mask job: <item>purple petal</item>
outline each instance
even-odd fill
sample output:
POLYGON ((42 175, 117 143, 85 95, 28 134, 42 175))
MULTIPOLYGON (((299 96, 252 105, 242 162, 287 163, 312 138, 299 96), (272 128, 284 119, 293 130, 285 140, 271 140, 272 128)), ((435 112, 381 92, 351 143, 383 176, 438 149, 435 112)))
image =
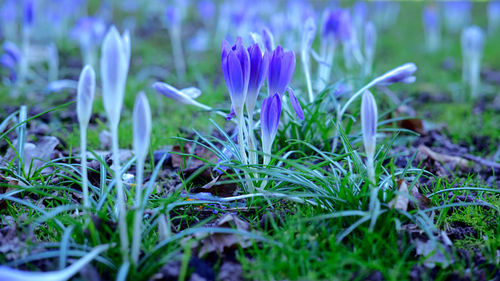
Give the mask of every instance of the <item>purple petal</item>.
POLYGON ((300 104, 292 89, 290 88, 288 88, 288 90, 290 101, 294 110, 296 113, 298 118, 302 120, 305 118, 304 113, 300 104))
POLYGON ((230 121, 235 115, 235 112, 233 107, 231 107, 231 111, 230 112, 226 117, 226 121, 230 121))

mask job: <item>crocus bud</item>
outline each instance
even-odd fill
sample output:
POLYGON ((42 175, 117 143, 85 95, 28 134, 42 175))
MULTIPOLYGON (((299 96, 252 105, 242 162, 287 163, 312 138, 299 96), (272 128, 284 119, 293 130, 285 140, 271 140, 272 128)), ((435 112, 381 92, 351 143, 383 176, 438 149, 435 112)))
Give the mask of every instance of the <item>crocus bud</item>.
POLYGON ((229 92, 232 104, 232 107, 235 111, 237 115, 242 113, 247 94, 250 76, 250 57, 248 51, 243 45, 241 37, 237 37, 235 44, 231 47, 229 43, 224 40, 222 46, 222 56, 221 63, 225 82, 229 92))
POLYGON ((462 1, 445 1, 443 2, 445 14, 444 12, 444 22, 447 29, 449 31, 452 33, 458 33, 463 27, 467 25, 471 17, 470 12, 471 12, 472 4, 470 1, 460 0, 462 1))
POLYGON ((481 56, 483 50, 484 44, 484 34, 480 27, 472 26, 465 29, 464 30, 461 37, 462 51, 473 56, 481 56))
POLYGON ((476 97, 478 93, 478 88, 480 83, 480 79, 481 61, 484 44, 484 34, 480 27, 475 26, 465 28, 462 34, 461 39, 463 58, 463 78, 464 82, 468 82, 471 88, 471 96, 476 97))
POLYGON ((265 78, 267 75, 269 63, 269 54, 267 51, 263 56, 258 44, 256 43, 248 48, 248 52, 250 57, 250 74, 249 78, 248 91, 245 102, 248 114, 252 115, 254 110, 258 95, 261 87, 265 81, 265 78))
POLYGON ((31 26, 33 25, 34 15, 34 5, 33 0, 25 0, 24 3, 24 16, 23 20, 25 25, 27 26, 31 26))
POLYGON ((268 52, 272 52, 274 49, 274 37, 270 30, 268 28, 264 28, 262 31, 262 36, 263 42, 265 47, 268 52))
POLYGON ((268 95, 271 96, 277 93, 281 96, 284 94, 292 78, 295 68, 295 55, 293 51, 289 51, 285 52, 282 47, 278 45, 276 49, 272 53, 269 64, 268 77, 268 95))
POLYGON ((377 35, 375 25, 371 22, 367 22, 365 26, 364 41, 364 46, 365 60, 366 58, 365 65, 365 74, 369 74, 371 71, 375 53, 377 35))
POLYGON ((151 112, 149 103, 147 98, 144 92, 140 92, 136 99, 134 106, 133 115, 133 134, 134 138, 133 145, 135 154, 138 159, 144 159, 148 152, 150 140, 151 128, 151 112))
POLYGON ((316 33, 316 24, 314 18, 315 17, 308 17, 306 21, 304 27, 302 37, 301 47, 302 51, 302 55, 303 55, 311 49, 316 33))
POLYGON ((299 102, 292 89, 289 87, 288 89, 289 97, 291 104, 299 119, 304 120, 305 117, 304 114, 303 110, 299 102))
POLYGON ((125 32, 122 38, 114 26, 108 31, 102 46, 101 63, 101 69, 103 100, 104 107, 107 113, 111 126, 117 126, 119 121, 122 106, 125 92, 125 87, 129 64, 130 56, 130 41, 128 32, 125 32))
POLYGON ((378 116, 377 111, 377 106, 374 98, 370 91, 366 90, 363 95, 361 105, 361 121, 363 142, 366 152, 368 156, 373 158, 375 152, 376 142, 376 136, 377 120, 378 116))
POLYGON ((436 7, 432 6, 428 6, 423 9, 422 18, 424 28, 426 44, 426 47, 429 52, 434 52, 439 48, 441 39, 441 35, 440 20, 438 11, 436 7))
POLYGON ((407 84, 415 82, 416 78, 413 74, 414 74, 418 67, 413 63, 406 63, 386 73, 378 78, 377 79, 376 85, 385 86, 395 83, 403 83, 407 84))
POLYGON ((166 83, 160 82, 155 82, 152 86, 157 92, 163 95, 180 103, 191 105, 196 105, 196 101, 188 94, 182 91, 177 89, 174 87, 166 83))
POLYGON ((261 109, 261 114, 260 118, 261 124, 261 134, 263 150, 266 153, 270 153, 271 147, 274 140, 277 132, 280 119, 281 109, 282 108, 280 95, 277 93, 264 99, 261 109))
POLYGON ((94 99, 96 83, 95 73, 93 68, 89 64, 83 68, 83 69, 80 75, 78 83, 77 98, 77 116, 81 127, 86 128, 89 122, 91 114, 92 108, 92 104, 94 99))
POLYGON ((496 31, 500 26, 500 1, 491 1, 488 5, 487 9, 488 17, 488 31, 490 34, 496 31))
POLYGON ((18 47, 14 43, 10 42, 6 41, 8 42, 4 42, 3 47, 4 52, 5 50, 5 54, 9 55, 16 64, 20 62, 21 58, 21 52, 18 47))

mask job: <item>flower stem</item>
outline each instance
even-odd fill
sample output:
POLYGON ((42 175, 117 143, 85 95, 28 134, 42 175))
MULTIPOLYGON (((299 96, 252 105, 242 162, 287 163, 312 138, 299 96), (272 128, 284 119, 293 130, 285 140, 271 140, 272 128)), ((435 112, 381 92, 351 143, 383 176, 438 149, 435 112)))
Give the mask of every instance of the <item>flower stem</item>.
POLYGON ((143 174, 144 168, 144 164, 145 158, 141 157, 137 159, 136 174, 136 184, 135 208, 136 210, 134 220, 131 253, 133 263, 137 265, 140 250, 141 232, 142 218, 143 214, 142 197, 143 174))
POLYGON ((87 163, 87 131, 86 133, 87 127, 85 126, 81 126, 80 138, 81 146, 81 169, 82 181, 83 203, 84 209, 88 210, 90 206, 89 198, 88 185, 87 163))
MULTIPOLYGON (((244 127, 245 125, 243 112, 244 111, 240 110, 235 114, 237 114, 238 126, 239 133, 238 134, 238 142, 240 150, 242 164, 247 165, 248 165, 248 160, 246 155, 244 139, 244 133, 245 129, 244 127)), ((253 192, 254 188, 253 183, 247 171, 245 169, 244 173, 247 184, 250 191, 253 192)))
POLYGON ((119 156, 118 133, 118 124, 117 124, 111 128, 112 138, 112 156, 113 168, 115 176, 116 186, 117 199, 118 213, 119 211, 118 219, 120 240, 121 244, 121 248, 122 256, 124 261, 128 261, 129 259, 128 253, 129 249, 128 231, 126 219, 126 205, 124 193, 123 186, 121 178, 121 172, 119 156))

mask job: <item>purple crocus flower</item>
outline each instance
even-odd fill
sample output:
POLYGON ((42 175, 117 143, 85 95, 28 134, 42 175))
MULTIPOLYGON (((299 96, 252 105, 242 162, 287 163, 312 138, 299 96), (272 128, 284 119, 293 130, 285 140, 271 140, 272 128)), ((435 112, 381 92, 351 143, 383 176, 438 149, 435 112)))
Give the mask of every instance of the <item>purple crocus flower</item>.
POLYGON ((216 8, 214 3, 212 2, 214 1, 207 0, 203 0, 198 3, 198 8, 199 16, 204 20, 202 21, 208 22, 212 20, 215 14, 216 8))
POLYGON ((27 26, 31 26, 33 25, 34 15, 34 5, 33 0, 25 0, 24 5, 24 16, 23 20, 25 25, 27 26))
POLYGON ((353 32, 352 27, 352 22, 349 10, 339 9, 334 10, 327 10, 323 16, 323 20, 322 35, 326 40, 335 42, 338 41, 348 41, 351 37, 353 32))
POLYGON ((74 39, 79 41, 81 45, 86 47, 90 45, 95 45, 99 44, 104 37, 106 33, 106 24, 100 19, 96 17, 81 17, 78 21, 74 28, 70 31, 70 37, 74 39))
POLYGON ((272 54, 270 60, 269 64, 268 77, 268 95, 271 96, 276 93, 277 93, 282 97, 286 90, 290 82, 294 72, 295 68, 295 55, 293 51, 284 51, 282 47, 278 45, 272 54))
POLYGON ((7 55, 11 57, 15 63, 19 63, 19 62, 21 58, 21 52, 17 46, 14 43, 10 42, 5 42, 3 45, 3 49, 7 55))
MULTIPOLYGON (((260 118, 261 122, 261 132, 262 144, 264 153, 270 154, 272 144, 276 136, 280 119, 281 110, 282 106, 281 102, 281 98, 277 92, 275 94, 264 99, 261 109, 261 114, 260 118)), ((269 160, 268 157, 264 157, 264 165, 268 164, 269 160)))
POLYGON ((367 162, 366 164, 369 178, 372 183, 375 183, 375 175, 373 162, 375 153, 376 143, 377 117, 378 119, 377 107, 376 102, 371 92, 367 90, 363 95, 361 105, 361 122, 363 142, 365 149, 367 157, 367 162))
POLYGON ((240 36, 236 40, 235 45, 231 46, 226 40, 223 41, 222 48, 222 55, 221 62, 224 79, 229 92, 232 104, 232 107, 237 115, 242 114, 245 100, 247 94, 250 76, 250 57, 248 52, 244 45, 240 36))
POLYGON ((269 53, 267 52, 263 55, 257 42, 248 48, 248 51, 250 59, 250 75, 249 79, 248 90, 245 103, 246 103, 247 112, 250 117, 253 113, 259 92, 261 87, 265 81, 265 78, 267 75, 269 63, 269 53))

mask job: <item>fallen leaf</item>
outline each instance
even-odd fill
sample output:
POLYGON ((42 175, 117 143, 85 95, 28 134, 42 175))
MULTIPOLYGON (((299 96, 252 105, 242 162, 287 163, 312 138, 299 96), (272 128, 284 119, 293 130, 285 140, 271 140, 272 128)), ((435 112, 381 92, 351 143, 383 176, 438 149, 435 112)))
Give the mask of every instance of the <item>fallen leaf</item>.
POLYGON ((407 211, 409 202, 410 200, 410 195, 409 193, 407 184, 405 180, 402 179, 398 181, 399 188, 398 189, 398 193, 394 199, 389 202, 389 206, 396 209, 400 210, 407 211))
MULTIPOLYGON (((214 233, 201 240, 201 248, 198 254, 200 257, 206 254, 216 252, 219 254, 223 253, 225 249, 231 249, 237 247, 237 246, 245 248, 251 245, 251 244, 248 238, 239 235, 222 233, 214 233)), ((215 226, 217 227, 234 228, 239 231, 246 232, 250 231, 250 226, 248 222, 242 220, 234 214, 228 213, 222 217, 215 222, 215 226)))

